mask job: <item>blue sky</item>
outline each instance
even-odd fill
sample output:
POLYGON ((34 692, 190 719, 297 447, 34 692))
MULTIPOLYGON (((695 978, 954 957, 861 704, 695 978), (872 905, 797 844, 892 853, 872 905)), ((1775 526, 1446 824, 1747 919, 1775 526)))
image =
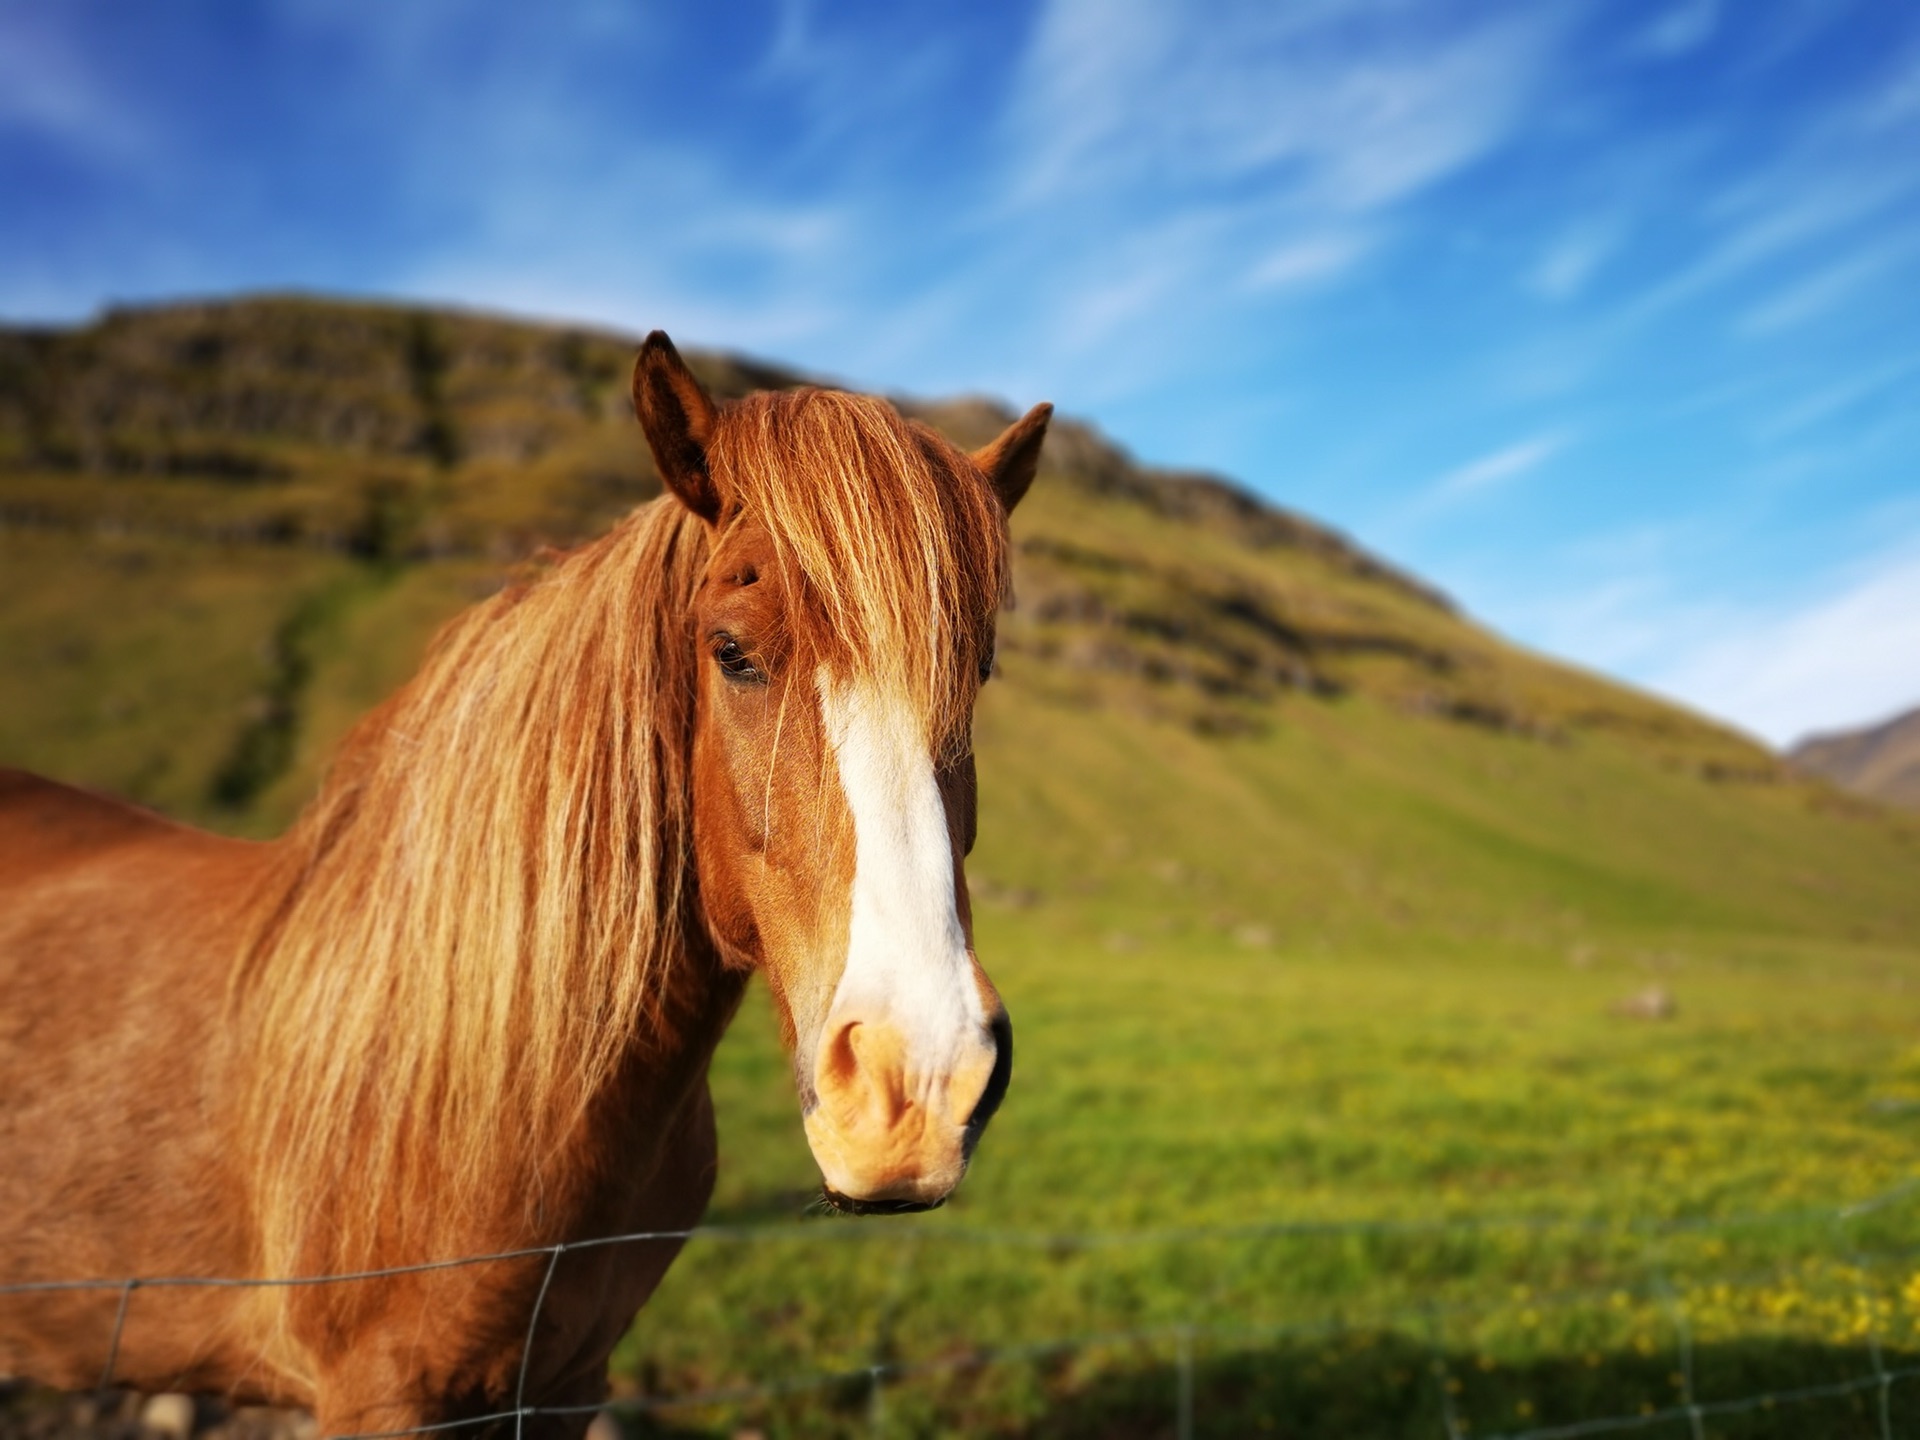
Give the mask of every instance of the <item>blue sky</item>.
POLYGON ((1603 3, 1034 3, 487 6, 335 0, 146 4, 0 0, 0 317, 75 320, 110 302, 282 287, 448 301, 586 321, 752 351, 876 388, 1055 400, 1154 461, 1213 468, 1339 527, 1449 589, 1474 613, 1515 638, 1674 695, 1776 741, 1920 704, 1920 10, 1902 0, 1613 0, 1603 3))

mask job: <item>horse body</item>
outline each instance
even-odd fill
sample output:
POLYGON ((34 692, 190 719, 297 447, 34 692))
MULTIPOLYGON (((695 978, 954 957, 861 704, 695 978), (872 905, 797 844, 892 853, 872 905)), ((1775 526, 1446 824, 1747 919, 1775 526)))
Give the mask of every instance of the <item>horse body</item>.
MULTIPOLYGON (((240 892, 258 879, 262 848, 204 835, 117 803, 12 771, 0 778, 0 872, 8 876, 0 916, 0 1093, 9 1101, 0 1112, 0 1236, 0 1283, 178 1273, 245 1273, 244 1214, 224 1135, 202 1118, 219 1093, 220 1044, 220 918, 203 897, 240 892)), ((119 1295, 108 1291, 1 1296, 0 1368, 72 1386, 97 1382, 105 1369, 119 1295)), ((194 1296, 199 1343, 216 1347, 226 1324, 207 1296, 194 1296)), ((169 1355, 189 1375, 197 1368, 196 1356, 169 1355)))
MULTIPOLYGON (((972 842, 975 792, 966 733, 1005 584, 1005 515, 1033 477, 1046 407, 970 458, 871 399, 813 391, 716 407, 658 334, 636 365, 635 405, 669 492, 598 541, 450 623, 419 675, 347 737, 319 796, 285 838, 267 844, 226 840, 20 772, 0 773, 0 1371, 70 1387, 112 1382, 311 1407, 327 1435, 393 1431, 535 1407, 592 1406, 604 1394, 606 1357, 679 1249, 672 1238, 558 1251, 579 1241, 693 1227, 710 1196, 717 1157, 706 1069, 752 970, 766 975, 793 1057, 807 1133, 834 1202, 853 1210, 926 1208, 951 1191, 1008 1081, 1011 1032, 974 955, 961 861, 972 842), (158 1283, 35 1290, 63 1279, 158 1283), (237 1276, 323 1283, 187 1284, 237 1276)), ((527 1421, 562 1434, 584 1427, 585 1411, 527 1421)))
MULTIPOLYGON (((224 956, 234 953, 241 906, 208 908, 206 895, 245 895, 269 886, 283 859, 272 846, 212 837, 120 803, 10 770, 0 774, 0 989, 11 998, 0 1019, 0 1151, 9 1157, 0 1175, 0 1286, 60 1278, 248 1277, 262 1273, 235 1112, 224 956)), ((591 1404, 603 1394, 605 1357, 680 1248, 662 1239, 562 1255, 548 1280, 545 1254, 414 1274, 300 1287, 157 1286, 0 1294, 0 1371, 79 1389, 103 1380, 148 1390, 187 1389, 258 1402, 319 1406, 329 1434, 395 1429, 515 1403, 532 1301, 547 1281, 525 1391, 546 1405, 591 1404)), ((547 1197, 546 1226, 530 1236, 519 1203, 504 1186, 495 1213, 463 1214, 448 1258, 622 1234, 685 1230, 697 1223, 710 1194, 717 1155, 705 1068, 744 987, 744 971, 677 971, 693 1013, 673 1053, 636 1050, 595 1103, 547 1197)))

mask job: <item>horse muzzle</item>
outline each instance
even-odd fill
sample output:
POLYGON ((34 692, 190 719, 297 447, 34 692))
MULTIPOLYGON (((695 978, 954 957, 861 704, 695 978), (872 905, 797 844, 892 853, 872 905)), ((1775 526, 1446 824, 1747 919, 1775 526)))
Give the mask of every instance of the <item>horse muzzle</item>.
POLYGON ((937 1063, 917 1063, 905 1029, 889 1019, 839 1015, 828 1027, 815 1064, 815 1104, 804 1117, 807 1138, 824 1177, 824 1198, 834 1209, 855 1214, 911 1213, 938 1207, 959 1183, 981 1134, 1006 1093, 1012 1066, 1011 1027, 1004 1010, 997 1005, 985 1024, 939 1048, 937 1063))

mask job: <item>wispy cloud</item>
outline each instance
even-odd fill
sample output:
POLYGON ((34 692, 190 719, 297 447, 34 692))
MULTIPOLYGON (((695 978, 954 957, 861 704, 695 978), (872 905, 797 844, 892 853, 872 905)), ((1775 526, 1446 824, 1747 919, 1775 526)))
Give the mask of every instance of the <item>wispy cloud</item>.
MULTIPOLYGON (((1371 543, 1383 545, 1394 551, 1414 548, 1419 538, 1434 527, 1435 522, 1538 471, 1564 450, 1570 438, 1566 431, 1547 431, 1528 436, 1481 454, 1434 477, 1383 508, 1366 532, 1371 543)), ((1444 583, 1454 583, 1442 574, 1444 583)))
POLYGON ((1920 354, 1906 356, 1822 386, 1767 415, 1757 427, 1758 438, 1770 445, 1841 414, 1881 393, 1920 368, 1920 354))
POLYGON ((1825 267, 1773 294, 1747 311, 1736 322, 1737 332, 1750 336, 1766 336, 1821 318, 1853 298, 1866 285, 1913 257, 1916 245, 1905 237, 1891 244, 1878 244, 1825 267))
POLYGON ((1026 237, 1022 269, 978 270, 981 303, 1014 280, 1035 302, 1025 321, 1036 356, 1055 356, 1061 370, 1104 370, 1092 391, 1122 398, 1121 374, 1142 374, 1130 349, 1111 344, 1122 320, 1152 326, 1161 370, 1208 363, 1260 308, 1303 304, 1391 265, 1400 236, 1414 228, 1405 213, 1436 187, 1487 159, 1523 131, 1528 104, 1545 82, 1568 22, 1566 10, 1514 5, 1461 18, 1385 0, 1274 6, 1259 0, 1235 0, 1206 11, 1163 0, 1115 10, 1097 0, 1048 0, 1014 71, 1002 123, 1002 165, 984 206, 995 233, 1026 237))
POLYGON ((1682 0, 1657 17, 1635 36, 1632 48, 1641 54, 1665 60, 1675 59, 1696 50, 1713 38, 1719 22, 1719 0, 1682 0))
POLYGON ((1528 288, 1547 299, 1562 300, 1574 298, 1582 292, 1600 267, 1618 247, 1624 235, 1624 226, 1614 218, 1588 220, 1556 238, 1525 277, 1528 288))
POLYGON ((1747 612, 1742 621, 1655 669, 1648 678, 1659 688, 1714 713, 1731 716, 1778 745, 1810 732, 1853 724, 1911 705, 1920 699, 1920 535, 1846 573, 1809 602, 1783 612, 1747 612))
POLYGON ((664 324, 707 343, 801 356, 844 327, 847 315, 858 311, 859 229, 856 213, 825 202, 787 204, 730 190, 726 170, 685 154, 650 155, 637 147, 635 154, 603 168, 600 184, 587 196, 566 178, 545 179, 536 169, 503 176, 488 194, 472 198, 467 224, 397 277, 401 289, 551 316, 593 317, 641 330, 664 324), (655 211, 682 217, 673 225, 650 224, 655 211))
POLYGON ((1882 84, 1870 92, 1850 115, 1860 129, 1870 132, 1902 127, 1920 118, 1920 43, 1908 48, 1882 84))
POLYGON ((1358 231, 1307 237, 1285 243, 1259 258, 1248 275, 1248 284, 1255 290, 1279 289, 1314 284, 1334 278, 1353 268, 1365 256, 1368 240, 1358 231))
POLYGON ((1653 521, 1637 518, 1611 528, 1603 528, 1556 547, 1538 568, 1524 566, 1511 557, 1503 567, 1489 567, 1479 582, 1488 614, 1509 614, 1524 640, 1549 652, 1577 657, 1584 663, 1645 682, 1650 672, 1682 649, 1692 649, 1724 634, 1738 618, 1737 610, 1700 594, 1686 582, 1689 564, 1711 551, 1710 527, 1695 519, 1669 517, 1653 521))
POLYGON ((156 135, 152 119, 140 120, 86 62, 59 27, 44 22, 51 17, 15 7, 0 8, 0 134, 12 129, 66 147, 91 161, 130 162, 152 155, 156 135))
POLYGON ((1876 219, 1920 188, 1920 174, 1879 166, 1844 166, 1836 173, 1810 161, 1782 167, 1764 178, 1745 181, 1715 207, 1724 226, 1704 255, 1657 282, 1622 309, 1623 318, 1636 322, 1647 320, 1771 262, 1818 246, 1876 219))
POLYGON ((1563 23, 1531 9, 1470 23, 1418 22, 1403 7, 1372 0, 1344 6, 1236 3, 1202 14, 1171 3, 1130 7, 1123 19, 1097 0, 1052 0, 1043 13, 1024 64, 1013 112, 1026 161, 1022 192, 1030 197, 1118 183, 1205 185, 1261 172, 1321 204, 1357 212, 1393 203, 1461 168, 1496 147, 1517 125, 1563 23))
POLYGON ((1556 432, 1533 436, 1482 455, 1443 474, 1425 489, 1422 498, 1428 507, 1449 505, 1505 485, 1539 468, 1562 450, 1568 441, 1565 434, 1556 432))

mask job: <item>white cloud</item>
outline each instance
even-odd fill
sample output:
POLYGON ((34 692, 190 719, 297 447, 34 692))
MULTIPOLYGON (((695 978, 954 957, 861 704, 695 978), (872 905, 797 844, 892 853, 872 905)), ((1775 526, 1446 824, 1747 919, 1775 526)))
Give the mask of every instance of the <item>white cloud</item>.
POLYGON ((1889 83, 1870 98, 1860 111, 1859 119, 1864 128, 1871 130, 1895 127, 1920 115, 1920 46, 1909 52, 1889 83))
POLYGON ((1878 246, 1828 266, 1774 294, 1747 311, 1737 320, 1735 329, 1745 336, 1764 336, 1821 318, 1849 300, 1865 285, 1907 258, 1913 248, 1910 240, 1878 246))
POLYGON ((1242 3, 1203 13, 1170 4, 1136 6, 1119 13, 1097 0, 1056 0, 1047 6, 1024 64, 1012 112, 1025 163, 1022 192, 1028 199, 1094 186, 1140 183, 1192 188, 1263 174, 1310 204, 1361 213, 1397 202, 1489 153, 1517 128, 1563 21, 1536 10, 1448 27, 1379 0, 1347 5, 1242 3))
POLYGON ((1801 430, 1828 420, 1875 396, 1920 368, 1920 354, 1915 354, 1823 386, 1780 409, 1773 409, 1757 428, 1756 435, 1765 443, 1772 444, 1801 430))
POLYGON ((1429 505, 1449 504, 1503 485, 1539 467, 1564 448, 1566 437, 1558 432, 1534 436, 1481 456, 1442 475, 1426 490, 1424 498, 1429 505))
MULTIPOLYGON (((1647 656, 1669 653, 1675 638, 1676 608, 1657 580, 1645 571, 1631 570, 1594 583, 1570 587, 1554 585, 1544 593, 1528 593, 1521 587, 1501 588, 1497 579, 1484 583, 1491 592, 1484 601, 1470 592, 1464 598, 1481 613, 1514 615, 1516 636, 1550 654, 1562 655, 1600 671, 1638 679, 1647 656)), ((1648 527, 1655 544, 1665 543, 1655 527, 1648 527)))
POLYGON ((1338 277, 1352 268, 1366 254, 1367 240, 1356 232, 1309 237, 1285 243, 1257 259, 1247 281, 1254 289, 1278 289, 1315 284, 1338 277))
POLYGON ((1857 253, 1881 245, 1892 215, 1902 214, 1920 189, 1920 169, 1907 162, 1920 130, 1892 122, 1884 114, 1866 115, 1859 104, 1841 104, 1810 115, 1780 151, 1729 184, 1721 183, 1692 213, 1707 226, 1711 237, 1697 258, 1670 273, 1621 310, 1621 319, 1629 324, 1647 320, 1677 305, 1801 256, 1830 261, 1850 245, 1857 253))
POLYGON ((1552 244, 1525 278, 1528 288, 1547 299, 1564 300, 1576 297, 1600 267, 1619 246, 1623 228, 1613 220, 1594 220, 1575 227, 1552 244))
POLYGON ((1705 255, 1641 295, 1625 312, 1630 319, 1649 318, 1795 250, 1830 240, 1835 233, 1862 223, 1901 198, 1914 186, 1913 178, 1897 173, 1867 172, 1816 180, 1797 169, 1745 187, 1738 199, 1739 209, 1760 213, 1735 221, 1705 255))
MULTIPOLYGON (((999 126, 1000 156, 963 223, 992 241, 995 259, 968 258, 941 291, 971 290, 975 305, 1007 309, 1006 295, 1032 297, 1009 315, 1020 334, 1001 337, 1037 369, 1073 380, 1080 395, 1116 402, 1151 381, 1217 361, 1245 337, 1255 310, 1290 304, 1389 260, 1421 194, 1484 159, 1523 131, 1529 103, 1540 91, 1572 12, 1565 7, 1507 6, 1464 16, 1390 0, 1232 0, 1206 11, 1165 0, 1114 8, 1097 0, 1047 0, 1015 68, 999 126), (1131 326, 1154 337, 1152 347, 1114 343, 1131 326)), ((925 331, 922 348, 929 353, 967 346, 967 336, 925 331)))
POLYGON ((1594 531, 1539 556, 1505 556, 1472 572, 1455 586, 1475 612, 1503 620, 1518 638, 1545 651, 1645 684, 1654 665, 1670 658, 1678 647, 1698 644, 1724 632, 1730 614, 1681 592, 1670 579, 1708 546, 1699 522, 1668 518, 1594 531))
POLYGON ((47 137, 93 160, 130 163, 150 154, 156 128, 150 123, 141 123, 80 58, 57 27, 38 25, 31 11, 0 10, 0 130, 17 129, 47 137))
POLYGON ((1181 258, 1184 248, 1177 241, 1166 246, 1132 246, 1128 249, 1163 252, 1130 255, 1103 273, 1094 273, 1060 297, 1054 321, 1057 331, 1055 354, 1088 353, 1113 345, 1127 326, 1146 324, 1155 311, 1167 308, 1181 287, 1187 269, 1181 258))
POLYGON ((1682 0, 1645 27, 1636 38, 1634 48, 1642 54, 1665 60, 1674 59, 1698 49, 1712 38, 1718 27, 1719 15, 1718 0, 1682 0))
POLYGON ((1831 583, 1822 594, 1794 608, 1726 616, 1717 631, 1643 676, 1655 687, 1710 712, 1725 716, 1777 744, 1786 744, 1806 733, 1856 724, 1920 702, 1920 535, 1831 583))
MULTIPOLYGON (((1411 548, 1433 520, 1538 470, 1566 447, 1570 437, 1564 430, 1535 434, 1475 457, 1439 475, 1411 493, 1410 497, 1388 505, 1366 529, 1371 542, 1392 549, 1411 548)), ((1464 582, 1449 580, 1449 585, 1464 594, 1480 577, 1464 582)), ((1484 613, 1492 615, 1504 612, 1498 603, 1484 613)))

